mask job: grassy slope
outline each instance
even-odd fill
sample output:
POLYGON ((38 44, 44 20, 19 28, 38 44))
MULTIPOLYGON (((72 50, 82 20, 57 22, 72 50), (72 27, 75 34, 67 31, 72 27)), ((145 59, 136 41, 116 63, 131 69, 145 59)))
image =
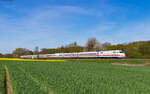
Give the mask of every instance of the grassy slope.
POLYGON ((50 92, 52 94, 105 94, 136 94, 148 94, 150 90, 150 80, 149 82, 150 74, 150 68, 148 67, 136 67, 118 66, 109 64, 99 63, 94 63, 88 62, 84 63, 80 61, 76 61, 76 63, 75 64, 72 60, 71 62, 61 62, 63 63, 57 62, 45 62, 39 63, 41 62, 31 63, 7 63, 9 70, 13 86, 14 91, 15 89, 15 94, 19 94, 20 92, 25 91, 21 94, 31 94, 35 94, 35 92, 41 92, 38 94, 42 94, 50 92))
POLYGON ((0 63, 0 94, 4 94, 5 93, 4 84, 4 68, 3 64, 0 63))

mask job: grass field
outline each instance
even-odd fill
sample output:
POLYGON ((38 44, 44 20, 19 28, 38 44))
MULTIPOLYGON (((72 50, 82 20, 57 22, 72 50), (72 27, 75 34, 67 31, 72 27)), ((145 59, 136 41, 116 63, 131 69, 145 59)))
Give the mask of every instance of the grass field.
MULTIPOLYGON (((150 67, 138 66, 127 66, 111 65, 110 63, 120 62, 121 63, 135 63, 133 64, 140 63, 144 63, 148 61, 133 61, 127 60, 129 61, 119 60, 116 61, 112 60, 69 60, 65 62, 49 62, 21 61, 0 61, 0 76, 0 83, 4 82, 4 72, 3 67, 5 64, 8 68, 9 73, 12 87, 13 89, 13 94, 149 94, 150 88, 150 67)), ((5 88, 1 88, 0 94, 3 94, 5 88)), ((4 86, 4 84, 0 84, 0 88, 4 86)))
POLYGON ((5 93, 4 86, 4 68, 2 64, 0 64, 0 94, 4 94, 5 93))
POLYGON ((139 60, 135 60, 137 59, 133 60, 119 59, 68 59, 68 61, 73 62, 83 62, 88 63, 86 62, 95 63, 123 63, 136 64, 144 64, 150 61, 150 60, 141 60, 143 59, 139 60))

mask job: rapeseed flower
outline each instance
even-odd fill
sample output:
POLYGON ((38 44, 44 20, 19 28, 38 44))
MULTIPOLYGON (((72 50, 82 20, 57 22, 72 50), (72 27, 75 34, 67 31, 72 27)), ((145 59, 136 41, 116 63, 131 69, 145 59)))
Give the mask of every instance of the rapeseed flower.
POLYGON ((67 61, 65 60, 48 60, 36 59, 25 59, 13 58, 0 58, 0 60, 4 60, 13 61, 43 61, 47 62, 54 61, 67 61))

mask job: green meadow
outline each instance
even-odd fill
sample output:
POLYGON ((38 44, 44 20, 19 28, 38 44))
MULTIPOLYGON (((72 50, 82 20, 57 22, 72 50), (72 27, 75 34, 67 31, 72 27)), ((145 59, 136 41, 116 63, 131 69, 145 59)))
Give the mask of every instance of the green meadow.
POLYGON ((49 62, 17 61, 0 61, 0 94, 1 94, 5 93, 4 80, 4 66, 6 65, 9 73, 11 86, 13 90, 13 94, 150 94, 150 67, 144 66, 130 66, 112 65, 111 63, 119 62, 122 63, 131 63, 138 64, 147 62, 148 61, 132 60, 89 60, 83 59, 85 60, 69 60, 65 62, 49 62))

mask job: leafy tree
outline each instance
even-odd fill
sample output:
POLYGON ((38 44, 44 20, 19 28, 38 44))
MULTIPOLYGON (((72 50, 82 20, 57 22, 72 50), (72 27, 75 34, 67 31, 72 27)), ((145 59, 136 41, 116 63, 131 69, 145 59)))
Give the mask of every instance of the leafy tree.
POLYGON ((22 55, 28 55, 33 54, 33 52, 25 48, 16 48, 13 52, 13 56, 16 57, 20 57, 22 55))
POLYGON ((94 44, 94 49, 95 51, 99 51, 104 50, 103 44, 102 46, 99 42, 96 42, 95 46, 94 44))
POLYGON ((85 49, 87 51, 93 51, 94 49, 94 47, 97 41, 96 38, 89 38, 86 44, 85 49))
POLYGON ((85 46, 85 50, 88 51, 93 51, 104 50, 104 48, 101 43, 96 40, 96 38, 89 38, 85 46))
POLYGON ((142 57, 141 53, 137 52, 138 51, 133 51, 132 53, 127 56, 130 58, 142 58, 142 57))
POLYGON ((106 48, 112 45, 110 44, 112 43, 107 42, 102 44, 104 45, 103 46, 106 48))
POLYGON ((13 58, 13 55, 11 54, 6 54, 2 56, 5 58, 13 58))
POLYGON ((0 53, 0 58, 4 57, 2 56, 4 55, 0 53))
POLYGON ((84 48, 80 46, 78 46, 76 42, 72 43, 71 43, 65 46, 62 46, 58 48, 53 49, 55 48, 50 49, 44 48, 40 51, 40 54, 48 54, 61 53, 67 53, 78 52, 82 52, 84 48))
POLYGON ((150 44, 146 43, 146 44, 141 45, 138 50, 139 50, 140 53, 144 55, 145 54, 146 55, 150 55, 150 44))
POLYGON ((74 47, 78 46, 77 43, 78 42, 75 42, 71 43, 65 46, 68 47, 74 47))

